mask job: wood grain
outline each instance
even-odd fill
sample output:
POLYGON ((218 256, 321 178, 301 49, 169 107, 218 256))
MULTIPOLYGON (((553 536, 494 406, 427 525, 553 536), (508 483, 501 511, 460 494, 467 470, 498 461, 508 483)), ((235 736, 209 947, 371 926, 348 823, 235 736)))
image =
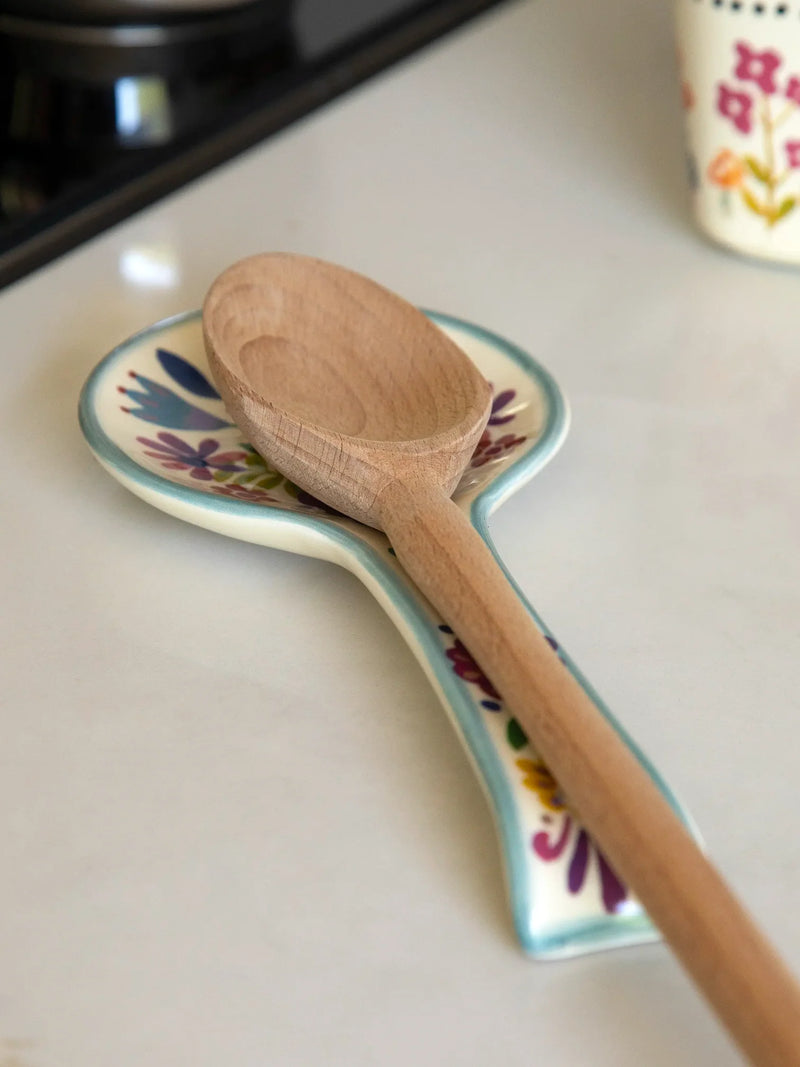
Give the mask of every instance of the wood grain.
POLYGON ((473 452, 489 414, 492 391, 466 356, 416 309, 366 278, 316 260, 274 253, 245 260, 226 271, 213 285, 204 304, 204 330, 212 373, 229 409, 257 449, 296 483, 335 508, 386 532, 402 565, 468 647, 552 771, 573 810, 634 892, 739 1046, 757 1067, 800 1067, 800 988, 791 974, 627 748, 547 643, 479 536, 450 496, 473 452))
POLYGON ((374 502, 387 483, 398 476, 409 483, 435 484, 451 495, 470 459, 491 411, 491 388, 460 349, 418 310, 369 280, 323 262, 290 255, 277 254, 246 259, 228 269, 213 285, 204 302, 203 327, 210 368, 226 405, 250 439, 284 474, 326 503, 368 525, 381 526, 374 502))
POLYGON ((627 884, 632 887, 655 924, 743 1050, 758 1067, 797 1067, 800 1063, 800 993, 794 979, 642 768, 551 648, 497 566, 493 556, 457 505, 435 492, 426 499, 395 485, 385 491, 381 502, 384 527, 403 566, 454 629, 509 706, 562 788, 568 803, 627 884))

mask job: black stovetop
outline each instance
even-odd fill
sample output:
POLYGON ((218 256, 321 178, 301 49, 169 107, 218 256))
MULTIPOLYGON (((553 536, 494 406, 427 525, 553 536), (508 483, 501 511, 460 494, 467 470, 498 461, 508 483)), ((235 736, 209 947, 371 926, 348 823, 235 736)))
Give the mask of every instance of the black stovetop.
MULTIPOLYGON (((116 57, 101 60, 111 72, 95 74, 89 103, 85 84, 79 93, 62 77, 58 84, 30 89, 30 77, 17 96, 27 96, 36 136, 21 139, 3 115, 0 163, 0 286, 11 283, 109 226, 261 140, 501 0, 295 0, 283 26, 255 65, 230 60, 238 76, 217 79, 211 94, 206 83, 197 118, 156 143, 121 144, 119 130, 110 138, 101 118, 102 93, 116 94, 117 120, 120 116, 120 83, 130 82, 116 57), (76 146, 74 132, 80 117, 82 135, 86 140, 88 112, 97 126, 97 144, 76 146), (43 126, 43 115, 61 115, 61 128, 43 126), (63 130, 73 130, 72 143, 63 130)), ((184 75, 171 76, 173 85, 180 82, 183 99, 194 91, 184 75)), ((8 46, 9 36, 3 42, 3 17, 0 3, 0 46, 8 46)), ((11 70, 10 62, 1 62, 0 79, 11 70)), ((14 111, 19 129, 19 100, 5 110, 14 111)), ((9 83, 4 92, 7 104, 12 90, 9 83)), ((80 57, 77 64, 79 81, 83 74, 80 57)))

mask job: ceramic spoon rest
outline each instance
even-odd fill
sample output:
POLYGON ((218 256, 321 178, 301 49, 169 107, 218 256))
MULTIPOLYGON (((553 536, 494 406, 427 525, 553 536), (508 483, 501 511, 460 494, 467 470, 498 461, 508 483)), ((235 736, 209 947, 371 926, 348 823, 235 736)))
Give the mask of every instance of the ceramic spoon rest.
MULTIPOLYGON (((415 654, 445 707, 487 793, 500 838, 515 930, 524 950, 538 958, 551 958, 656 939, 655 929, 560 797, 558 786, 466 649, 397 565, 385 535, 337 514, 299 490, 265 462, 242 437, 210 381, 198 311, 154 325, 120 345, 101 361, 86 383, 80 401, 80 425, 97 459, 115 478, 147 502, 179 518, 235 538, 336 562, 356 574, 388 613, 415 654)), ((428 314, 468 355, 493 385, 494 399, 490 422, 454 498, 491 548, 486 522, 492 511, 552 458, 566 435, 568 418, 565 402, 553 378, 524 352, 490 332, 448 316, 428 314)), ((647 763, 526 602, 526 606, 569 670, 586 689, 687 824, 689 819, 651 765, 647 763)))

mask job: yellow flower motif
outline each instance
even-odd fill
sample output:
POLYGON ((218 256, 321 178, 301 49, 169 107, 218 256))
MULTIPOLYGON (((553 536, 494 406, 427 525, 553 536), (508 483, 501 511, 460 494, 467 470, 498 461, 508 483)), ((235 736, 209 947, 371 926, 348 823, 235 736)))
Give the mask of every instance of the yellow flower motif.
POLYGON ((561 796, 558 784, 543 761, 522 758, 516 761, 516 765, 524 774, 523 785, 537 794, 542 805, 550 811, 559 812, 566 810, 566 805, 561 796))

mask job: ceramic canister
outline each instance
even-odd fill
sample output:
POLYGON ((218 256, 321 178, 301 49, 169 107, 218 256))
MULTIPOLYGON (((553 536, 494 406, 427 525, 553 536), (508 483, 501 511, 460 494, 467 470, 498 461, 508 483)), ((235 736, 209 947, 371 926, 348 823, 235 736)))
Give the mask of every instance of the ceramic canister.
POLYGON ((686 123, 688 160, 695 215, 701 230, 718 242, 743 253, 784 263, 800 264, 800 0, 677 0, 677 41, 686 123))

